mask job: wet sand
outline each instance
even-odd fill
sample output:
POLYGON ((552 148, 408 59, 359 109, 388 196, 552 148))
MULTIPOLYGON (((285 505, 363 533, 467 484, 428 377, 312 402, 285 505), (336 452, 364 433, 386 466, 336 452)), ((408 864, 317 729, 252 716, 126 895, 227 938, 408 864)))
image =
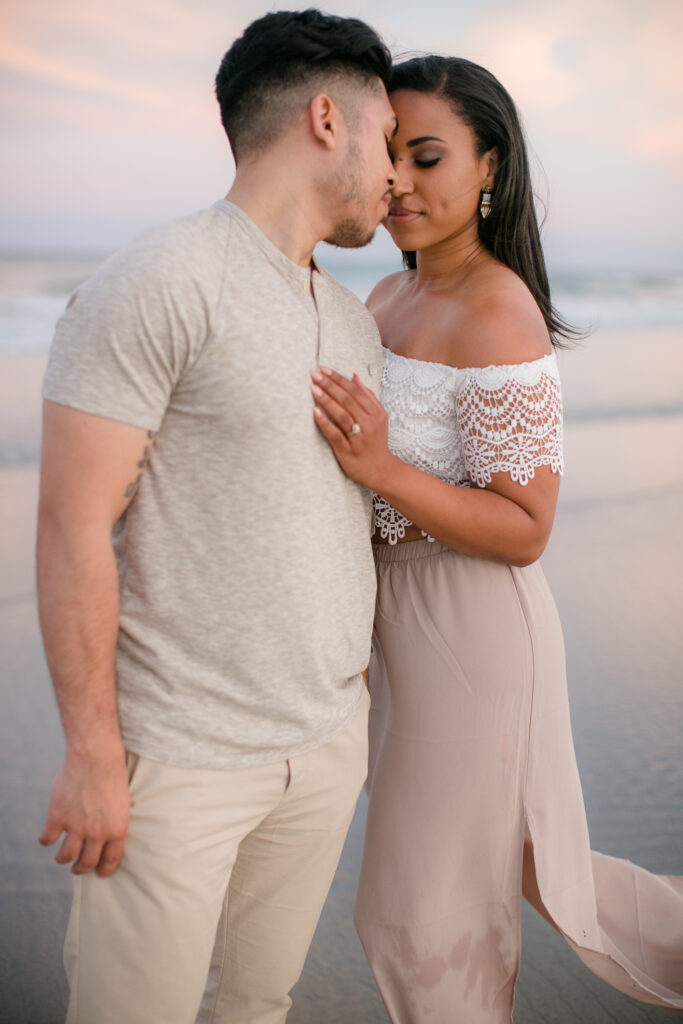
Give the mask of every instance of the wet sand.
MULTIPOLYGON (((639 361, 637 346, 615 342, 565 359, 564 383, 568 410, 567 469, 556 527, 543 562, 562 615, 567 643, 571 702, 576 746, 594 849, 631 859, 658 873, 683 871, 683 819, 680 741, 683 707, 680 681, 683 655, 683 464, 683 417, 676 374, 657 375, 639 361), (623 417, 624 374, 640 374, 640 408, 623 417), (620 379, 608 370, 616 352, 620 353, 620 379)), ((2 685, 0 692, 1 851, 0 916, 0 1023, 5 1024, 56 1024, 63 1020, 66 990, 60 962, 62 938, 69 904, 70 877, 35 840, 41 829, 52 777, 63 754, 61 731, 39 639, 33 582, 33 543, 37 481, 38 383, 41 357, 1 357, 0 366, 1 438, 13 457, 0 466, 0 638, 2 685)), ((387 1020, 350 920, 360 858, 365 801, 361 799, 335 882, 297 990, 289 1024, 371 1024, 387 1020)), ((530 910, 524 916, 524 958, 517 999, 516 1024, 641 1024, 679 1020, 678 1015, 636 1003, 613 991, 585 970, 557 934, 530 910)))

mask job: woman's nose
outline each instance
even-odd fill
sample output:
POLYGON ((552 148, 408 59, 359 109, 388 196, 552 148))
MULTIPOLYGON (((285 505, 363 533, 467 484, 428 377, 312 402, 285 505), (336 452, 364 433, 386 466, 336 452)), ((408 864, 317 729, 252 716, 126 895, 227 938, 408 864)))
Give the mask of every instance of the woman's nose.
POLYGON ((413 192, 413 184, 409 176, 406 172, 405 164, 400 161, 395 161, 394 168, 392 194, 395 196, 407 194, 413 192))

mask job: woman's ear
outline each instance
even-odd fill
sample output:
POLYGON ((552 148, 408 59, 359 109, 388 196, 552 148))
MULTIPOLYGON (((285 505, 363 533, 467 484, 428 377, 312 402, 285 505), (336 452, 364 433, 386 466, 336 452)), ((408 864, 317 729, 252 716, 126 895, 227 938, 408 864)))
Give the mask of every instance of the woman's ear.
POLYGON ((481 159, 481 166, 483 175, 486 183, 493 185, 499 168, 498 148, 494 147, 484 154, 481 159))

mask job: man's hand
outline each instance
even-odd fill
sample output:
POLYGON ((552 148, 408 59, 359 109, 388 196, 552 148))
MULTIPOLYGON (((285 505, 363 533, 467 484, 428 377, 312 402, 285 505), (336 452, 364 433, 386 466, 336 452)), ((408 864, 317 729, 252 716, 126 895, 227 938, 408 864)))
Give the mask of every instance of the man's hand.
POLYGON ((74 862, 71 870, 75 874, 84 874, 95 868, 98 876, 104 878, 112 875, 122 859, 129 818, 130 796, 127 770, 124 751, 111 756, 92 758, 68 753, 53 785, 45 826, 38 840, 44 845, 51 846, 66 832, 65 837, 55 857, 56 863, 63 864, 74 862))

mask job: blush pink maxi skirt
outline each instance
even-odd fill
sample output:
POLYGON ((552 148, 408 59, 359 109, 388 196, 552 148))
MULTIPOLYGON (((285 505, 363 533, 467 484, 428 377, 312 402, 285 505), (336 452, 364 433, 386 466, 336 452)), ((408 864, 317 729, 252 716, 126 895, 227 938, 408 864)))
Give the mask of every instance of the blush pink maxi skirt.
POLYGON ((591 852, 570 724, 563 639, 555 604, 539 564, 517 568, 469 557, 427 540, 375 547, 379 585, 370 679, 371 691, 369 801, 367 832, 356 909, 356 926, 393 1024, 509 1024, 520 961, 523 845, 526 836, 532 840, 540 898, 552 920, 587 967, 616 988, 646 1003, 683 1008, 683 879, 655 876, 627 861, 591 852))

